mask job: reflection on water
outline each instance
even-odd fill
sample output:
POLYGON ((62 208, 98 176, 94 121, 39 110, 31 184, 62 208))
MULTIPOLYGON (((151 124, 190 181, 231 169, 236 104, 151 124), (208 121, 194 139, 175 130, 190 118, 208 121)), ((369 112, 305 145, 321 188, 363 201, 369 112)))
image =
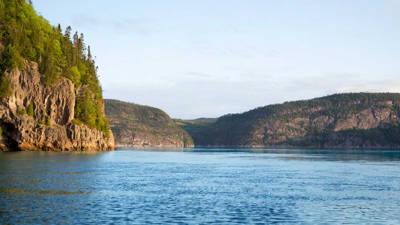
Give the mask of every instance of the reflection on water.
POLYGON ((113 223, 166 224, 172 223, 193 224, 205 223, 218 224, 240 224, 289 223, 314 224, 318 222, 359 224, 364 223, 400 224, 400 151, 353 151, 230 149, 212 149, 208 148, 170 152, 160 151, 121 151, 91 154, 43 153, 34 152, 0 153, 0 224, 109 224, 113 223))

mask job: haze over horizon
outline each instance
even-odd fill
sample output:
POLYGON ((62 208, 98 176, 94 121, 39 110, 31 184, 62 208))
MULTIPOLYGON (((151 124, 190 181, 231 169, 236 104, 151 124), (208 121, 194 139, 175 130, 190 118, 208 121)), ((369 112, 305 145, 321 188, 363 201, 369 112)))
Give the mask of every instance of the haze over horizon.
POLYGON ((84 33, 86 42, 90 45, 96 59, 105 97, 156 107, 165 111, 173 118, 191 119, 201 117, 216 117, 228 113, 237 113, 273 103, 318 97, 334 93, 367 91, 372 92, 400 92, 400 70, 399 66, 400 52, 400 0, 364 1, 314 1, 308 0, 286 1, 238 1, 232 0, 210 1, 158 1, 154 0, 142 1, 93 1, 67 1, 33 0, 34 8, 54 25, 60 23, 64 29, 69 25, 80 33, 84 33))

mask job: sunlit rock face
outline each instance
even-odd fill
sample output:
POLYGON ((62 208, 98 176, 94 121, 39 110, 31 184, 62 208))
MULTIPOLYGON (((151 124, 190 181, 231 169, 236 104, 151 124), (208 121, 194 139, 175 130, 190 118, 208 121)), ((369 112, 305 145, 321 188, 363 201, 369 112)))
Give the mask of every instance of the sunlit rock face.
POLYGON ((68 151, 86 151, 109 150, 114 149, 114 142, 112 134, 107 135, 100 131, 87 127, 86 125, 73 123, 74 117, 75 99, 76 97, 74 84, 69 80, 65 78, 60 78, 55 84, 48 86, 42 85, 37 63, 25 61, 24 69, 9 71, 4 74, 10 82, 12 89, 12 94, 8 97, 0 99, 0 125, 2 129, 2 136, 0 142, 0 147, 3 151, 24 150, 68 151))

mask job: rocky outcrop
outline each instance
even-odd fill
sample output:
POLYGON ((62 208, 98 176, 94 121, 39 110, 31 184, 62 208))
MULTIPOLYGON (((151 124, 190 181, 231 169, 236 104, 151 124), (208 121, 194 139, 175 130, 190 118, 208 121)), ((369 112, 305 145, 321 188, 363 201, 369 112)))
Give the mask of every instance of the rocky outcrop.
POLYGON ((3 150, 37 150, 60 151, 86 151, 111 150, 115 147, 112 134, 107 134, 82 124, 74 124, 75 89, 74 84, 69 80, 65 78, 61 78, 54 84, 50 86, 43 85, 41 81, 42 76, 38 72, 38 63, 25 61, 24 69, 20 70, 16 69, 10 72, 9 71, 4 74, 11 84, 12 94, 8 97, 0 99, 0 124, 2 131, 0 148, 3 150))
MULTIPOLYGON (((349 113, 343 118, 333 115, 323 115, 315 117, 299 117, 285 122, 272 120, 269 120, 263 124, 252 130, 246 142, 251 146, 282 146, 287 147, 292 146, 306 146, 318 148, 388 148, 397 146, 397 144, 393 145, 392 140, 380 140, 377 142, 370 138, 363 137, 363 132, 370 132, 375 129, 379 129, 383 130, 393 125, 398 125, 400 121, 398 117, 398 112, 389 107, 385 108, 377 108, 375 105, 370 108, 364 109, 356 113, 349 113)), ((325 111, 328 109, 320 109, 325 111)))
POLYGON ((134 104, 115 100, 104 99, 106 116, 110 119, 110 126, 115 137, 116 147, 121 148, 146 148, 150 147, 171 148, 193 147, 193 141, 187 132, 174 123, 174 122, 166 113, 161 110, 151 107, 134 104))
MULTIPOLYGON (((174 135, 167 135, 162 131, 156 132, 152 132, 153 128, 147 129, 146 128, 141 130, 129 129, 124 129, 116 132, 115 138, 116 140, 116 147, 124 149, 125 148, 176 148, 193 147, 193 143, 190 141, 190 137, 183 131, 174 135)), ((112 123, 112 130, 115 130, 112 123)))
POLYGON ((219 146, 287 148, 296 147, 319 148, 400 148, 400 94, 394 93, 351 93, 349 94, 340 94, 304 101, 290 102, 262 107, 240 114, 232 114, 221 117, 214 123, 197 126, 191 124, 183 126, 193 138, 196 146, 219 146))

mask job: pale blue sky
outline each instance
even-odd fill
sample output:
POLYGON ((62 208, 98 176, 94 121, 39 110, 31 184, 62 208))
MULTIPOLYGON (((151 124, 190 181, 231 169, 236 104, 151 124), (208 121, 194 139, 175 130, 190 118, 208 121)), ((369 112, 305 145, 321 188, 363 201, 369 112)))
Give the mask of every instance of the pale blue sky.
POLYGON ((84 33, 87 42, 95 54, 105 98, 113 98, 161 108, 175 118, 215 117, 228 113, 242 112, 260 106, 292 100, 311 98, 339 92, 360 91, 385 91, 400 92, 400 0, 334 0, 330 1, 314 0, 258 0, 179 0, 117 0, 113 1, 97 0, 33 0, 35 9, 53 24, 71 25, 74 30, 84 33))

